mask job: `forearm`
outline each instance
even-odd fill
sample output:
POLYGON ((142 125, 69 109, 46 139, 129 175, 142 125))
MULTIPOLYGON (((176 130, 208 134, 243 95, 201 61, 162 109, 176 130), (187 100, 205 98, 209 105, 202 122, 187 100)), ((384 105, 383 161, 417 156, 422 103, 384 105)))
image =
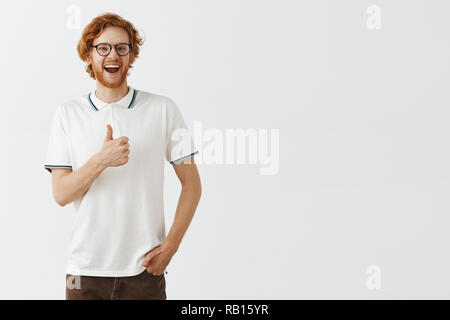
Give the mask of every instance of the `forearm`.
POLYGON ((81 167, 61 177, 55 185, 54 183, 55 191, 55 198, 60 205, 63 206, 83 196, 88 190, 92 184, 105 168, 105 166, 99 161, 98 154, 95 154, 81 167))
POLYGON ((199 182, 183 185, 179 199, 173 224, 172 225, 166 238, 165 243, 172 248, 175 253, 177 251, 182 239, 188 228, 193 217, 201 196, 201 186, 199 182))

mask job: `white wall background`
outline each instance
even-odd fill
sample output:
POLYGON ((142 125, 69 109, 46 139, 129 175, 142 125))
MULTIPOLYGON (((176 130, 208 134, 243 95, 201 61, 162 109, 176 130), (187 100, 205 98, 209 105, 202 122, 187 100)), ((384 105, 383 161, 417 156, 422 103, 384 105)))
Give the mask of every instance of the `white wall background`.
MULTIPOLYGON (((254 0, 86 1, 29 1, 2 1, 0 13, 0 88, 1 114, 0 121, 1 152, 0 163, 0 299, 64 299, 66 253, 71 225, 75 212, 71 205, 61 208, 54 202, 51 192, 51 176, 43 167, 52 114, 58 104, 74 96, 88 92, 96 85, 85 72, 76 52, 76 45, 84 26, 94 17, 104 12, 117 12, 145 33, 146 41, 129 79, 129 84, 140 89, 169 96, 176 101, 191 129, 195 120, 202 121, 204 128, 230 129, 237 128, 280 129, 280 168, 278 174, 270 176, 259 175, 260 165, 199 165, 203 186, 203 195, 196 214, 179 250, 168 267, 167 294, 169 299, 240 299, 257 298, 280 299, 339 298, 450 298, 450 222, 448 194, 450 190, 449 149, 450 22, 448 1, 365 0, 341 1, 254 0), (377 5, 381 10, 381 29, 369 30, 367 7, 377 5), (374 276, 365 272, 371 264, 379 267, 380 289, 370 290, 365 283, 374 276), (80 29, 70 29, 67 24, 71 4, 80 7, 80 29)), ((172 169, 167 166, 166 205, 167 229, 171 224, 181 188, 172 169)))

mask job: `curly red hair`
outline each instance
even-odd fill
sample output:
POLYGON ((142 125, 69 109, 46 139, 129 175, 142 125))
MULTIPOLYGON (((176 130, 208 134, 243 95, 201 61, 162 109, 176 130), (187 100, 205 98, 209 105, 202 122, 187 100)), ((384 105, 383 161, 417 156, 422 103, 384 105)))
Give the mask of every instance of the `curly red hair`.
MULTIPOLYGON (((140 48, 144 41, 132 23, 113 13, 106 13, 96 17, 84 28, 81 38, 78 43, 77 48, 78 54, 82 61, 86 62, 89 56, 91 47, 95 38, 96 38, 102 33, 104 28, 108 26, 114 26, 123 28, 129 35, 131 45, 130 58, 130 69, 135 60, 139 56, 140 48)), ((96 79, 90 63, 86 67, 86 71, 94 80, 96 79)))

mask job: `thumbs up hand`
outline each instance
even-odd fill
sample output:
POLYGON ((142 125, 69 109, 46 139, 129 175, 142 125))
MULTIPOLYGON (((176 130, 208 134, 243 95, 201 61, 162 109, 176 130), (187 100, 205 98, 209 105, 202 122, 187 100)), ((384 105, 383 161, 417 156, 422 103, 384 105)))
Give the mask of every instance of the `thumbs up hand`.
POLYGON ((128 137, 124 136, 120 137, 116 139, 113 139, 113 130, 111 126, 107 123, 107 130, 103 145, 101 150, 98 155, 101 163, 106 167, 115 167, 123 165, 128 162, 130 150, 129 149, 128 137))
POLYGON ((104 141, 106 142, 110 140, 113 140, 113 130, 111 126, 112 125, 107 124, 107 129, 106 136, 104 141))

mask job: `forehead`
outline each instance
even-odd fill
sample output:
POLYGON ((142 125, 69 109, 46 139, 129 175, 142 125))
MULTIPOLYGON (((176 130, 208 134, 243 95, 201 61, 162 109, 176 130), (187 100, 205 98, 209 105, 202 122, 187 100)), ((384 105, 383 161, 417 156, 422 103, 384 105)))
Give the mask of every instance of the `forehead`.
POLYGON ((112 44, 125 43, 129 43, 129 37, 127 32, 123 28, 112 26, 107 26, 103 31, 94 41, 94 45, 100 43, 104 43, 104 42, 112 44))

